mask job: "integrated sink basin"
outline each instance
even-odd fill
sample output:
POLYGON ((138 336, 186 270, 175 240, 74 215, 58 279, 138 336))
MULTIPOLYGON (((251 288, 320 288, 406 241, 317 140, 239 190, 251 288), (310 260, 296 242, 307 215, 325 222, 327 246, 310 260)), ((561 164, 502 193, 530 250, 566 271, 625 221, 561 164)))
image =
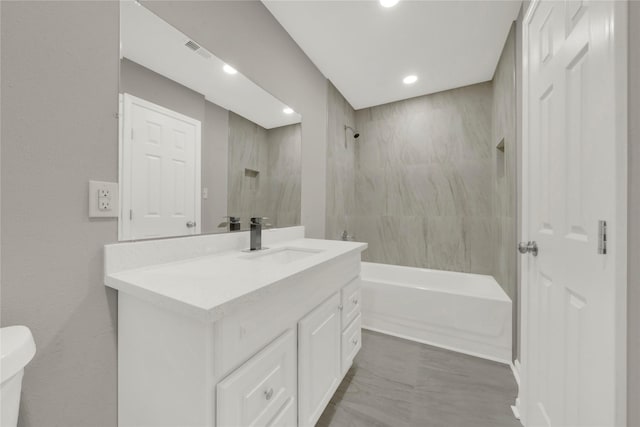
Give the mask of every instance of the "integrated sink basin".
POLYGON ((286 264, 300 260, 316 254, 322 252, 322 250, 303 248, 286 247, 282 248, 268 249, 255 252, 242 257, 242 259, 253 262, 269 263, 274 264, 286 264))

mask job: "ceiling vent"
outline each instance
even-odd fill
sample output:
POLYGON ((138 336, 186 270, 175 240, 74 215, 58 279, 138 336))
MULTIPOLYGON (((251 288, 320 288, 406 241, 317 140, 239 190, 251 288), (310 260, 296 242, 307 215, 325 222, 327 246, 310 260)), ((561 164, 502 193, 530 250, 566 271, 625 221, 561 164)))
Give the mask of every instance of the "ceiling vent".
POLYGON ((185 44, 186 47, 197 53, 204 58, 208 59, 212 58, 212 54, 192 40, 188 40, 185 44))
POLYGON ((201 48, 200 47, 198 44, 191 40, 188 40, 185 44, 187 47, 194 51, 196 51, 201 48))

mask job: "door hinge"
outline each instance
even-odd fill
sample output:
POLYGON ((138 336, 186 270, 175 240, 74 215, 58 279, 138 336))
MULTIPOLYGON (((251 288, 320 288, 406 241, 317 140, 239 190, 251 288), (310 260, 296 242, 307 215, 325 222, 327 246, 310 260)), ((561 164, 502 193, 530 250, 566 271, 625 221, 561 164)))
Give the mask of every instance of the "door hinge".
POLYGON ((133 212, 134 211, 130 210, 129 215, 129 219, 132 220, 133 218, 133 212))
POLYGON ((132 127, 131 132, 131 138, 133 141, 134 137, 134 130, 132 127))
POLYGON ((599 220, 598 225, 598 254, 607 254, 607 222, 603 220, 599 220))

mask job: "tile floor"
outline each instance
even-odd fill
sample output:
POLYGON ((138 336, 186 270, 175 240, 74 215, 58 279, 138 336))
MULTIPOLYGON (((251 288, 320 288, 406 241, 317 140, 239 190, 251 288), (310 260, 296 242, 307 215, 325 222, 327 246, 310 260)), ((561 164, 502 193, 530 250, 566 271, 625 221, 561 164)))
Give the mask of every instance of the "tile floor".
POLYGON ((517 386, 510 369, 507 365, 489 361, 369 331, 363 330, 363 346, 353 365, 318 422, 317 427, 407 427, 522 427, 509 406, 514 403, 517 393, 517 386))

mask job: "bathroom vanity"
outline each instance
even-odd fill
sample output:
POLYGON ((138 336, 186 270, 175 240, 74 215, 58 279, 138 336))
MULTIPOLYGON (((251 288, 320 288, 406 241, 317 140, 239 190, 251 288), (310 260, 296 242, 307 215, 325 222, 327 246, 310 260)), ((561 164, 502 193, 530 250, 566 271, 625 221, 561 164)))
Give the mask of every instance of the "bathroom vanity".
POLYGON ((105 246, 105 284, 119 291, 118 300, 119 426, 190 426, 314 426, 361 348, 360 284, 360 257, 367 244, 350 242, 305 239, 303 226, 263 232, 263 243, 268 249, 250 253, 241 250, 249 246, 249 232, 115 244, 105 246))

